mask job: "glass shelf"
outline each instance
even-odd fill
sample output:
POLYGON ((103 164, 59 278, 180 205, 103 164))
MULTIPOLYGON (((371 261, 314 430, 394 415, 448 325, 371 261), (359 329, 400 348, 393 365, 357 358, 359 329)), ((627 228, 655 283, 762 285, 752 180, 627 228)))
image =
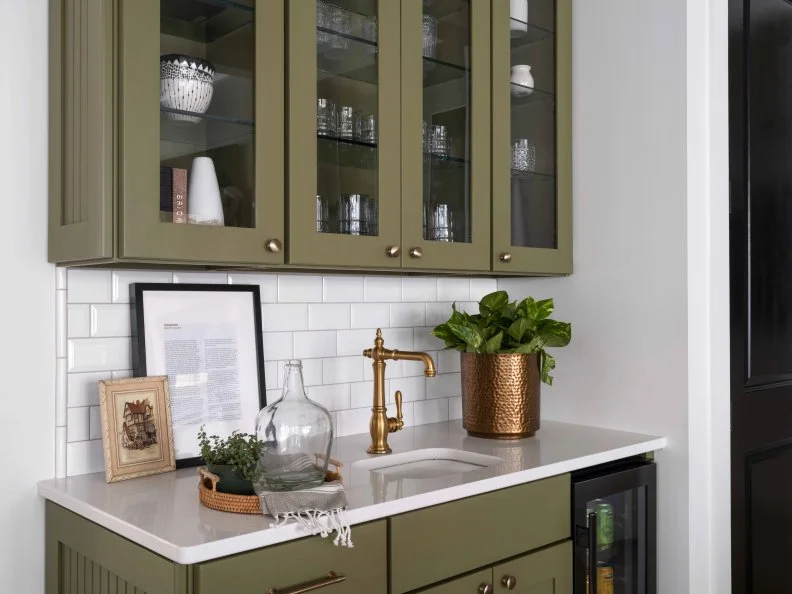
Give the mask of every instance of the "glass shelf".
POLYGON ((210 43, 254 22, 254 7, 251 0, 160 0, 161 30, 163 34, 169 35, 203 43, 210 43))
POLYGON ((197 114, 173 109, 161 108, 160 123, 160 148, 162 160, 180 156, 196 154, 222 147, 252 142, 254 134, 254 125, 252 121, 240 120, 206 114, 197 114), (173 119, 173 116, 185 116, 195 119, 187 120, 173 119))
POLYGON ((423 57, 424 69, 424 88, 444 83, 466 77, 470 70, 466 67, 433 58, 423 57))
MULTIPOLYGON (((250 120, 221 116, 213 114, 192 112, 173 108, 169 108, 160 106, 160 112, 170 114, 185 116, 191 118, 197 118, 201 120, 210 120, 253 127, 255 123, 250 120)), ((166 116, 165 119, 187 125, 198 123, 194 120, 180 120, 176 118, 170 118, 166 116)))
POLYGON ((540 172, 518 171, 512 170, 511 175, 512 179, 521 180, 548 181, 555 181, 555 174, 551 174, 540 172))
POLYGON ((516 19, 511 18, 512 23, 520 24, 528 29, 522 36, 511 38, 511 50, 519 49, 532 44, 548 39, 552 39, 554 36, 554 32, 516 19))
POLYGON ((464 171, 469 162, 467 159, 450 156, 445 156, 428 153, 424 153, 424 164, 436 169, 451 169, 464 171))
MULTIPOLYGON (((532 93, 526 95, 516 96, 512 94, 511 99, 511 104, 512 108, 519 107, 525 105, 537 103, 548 102, 554 103, 555 99, 555 94, 550 92, 534 88, 532 93)), ((515 83, 511 83, 511 89, 526 90, 527 88, 521 85, 515 83)))
POLYGON ((377 53, 377 44, 372 41, 321 27, 317 27, 317 32, 323 33, 329 41, 334 38, 343 40, 348 46, 344 49, 335 49, 330 47, 330 42, 318 47, 317 56, 318 81, 332 77, 341 77, 372 85, 378 84, 377 53))
POLYGON ((317 155, 320 162, 333 164, 342 167, 371 170, 377 170, 377 145, 360 141, 332 136, 317 135, 317 155))
POLYGON ((440 19, 464 10, 469 10, 470 6, 470 0, 446 0, 442 2, 430 2, 424 1, 423 14, 431 15, 438 19, 440 19))

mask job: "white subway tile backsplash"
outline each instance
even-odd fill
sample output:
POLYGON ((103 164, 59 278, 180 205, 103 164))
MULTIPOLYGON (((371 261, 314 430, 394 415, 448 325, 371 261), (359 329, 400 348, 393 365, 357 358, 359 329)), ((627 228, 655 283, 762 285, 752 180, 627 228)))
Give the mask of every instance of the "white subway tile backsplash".
POLYGON ((284 361, 297 357, 303 361, 303 377, 308 395, 331 410, 337 435, 367 432, 373 397, 373 374, 370 360, 363 357, 362 350, 374 346, 375 328, 382 328, 386 348, 427 351, 435 360, 440 376, 425 379, 423 364, 410 361, 387 361, 385 386, 389 412, 395 414, 393 394, 398 388, 403 394, 406 426, 461 417, 459 353, 437 350, 444 346, 430 335, 431 329, 449 317, 453 300, 475 313, 479 308, 474 300, 496 288, 494 280, 482 279, 381 276, 327 276, 308 274, 81 270, 57 271, 60 289, 55 302, 62 344, 55 362, 63 385, 56 384, 56 446, 63 456, 55 473, 72 475, 103 470, 98 383, 100 379, 123 379, 132 375, 134 339, 130 338, 128 298, 129 285, 138 282, 210 282, 260 286, 267 401, 273 402, 282 396, 284 361))
POLYGON ((387 303, 394 302, 398 302, 402 300, 402 279, 398 277, 364 277, 364 300, 367 302, 382 302, 387 303))
POLYGON ((466 301, 470 300, 470 279, 448 278, 439 278, 437 281, 437 299, 441 301, 466 301))
POLYGON ((96 406, 89 407, 89 439, 93 440, 102 438, 102 430, 100 412, 100 407, 96 406))
POLYGON ((311 330, 340 330, 350 328, 350 304, 346 303, 329 303, 325 304, 312 304, 308 306, 309 322, 307 327, 311 330))
POLYGON ((173 272, 157 271, 127 270, 122 271, 112 271, 112 292, 111 299, 113 303, 130 303, 130 285, 134 283, 173 283, 173 272))
POLYGON ((104 471, 104 460, 101 440, 93 440, 68 443, 66 450, 67 452, 67 475, 72 476, 104 471))
POLYGON ((432 335, 433 327, 416 327, 414 330, 414 342, 416 350, 424 351, 439 350, 444 348, 445 346, 444 342, 432 335))
POLYGON ((426 378, 426 395, 427 399, 447 398, 448 397, 459 396, 461 393, 461 373, 452 373, 450 374, 441 374, 434 377, 426 378))
POLYGON ((337 413, 336 436, 342 436, 363 433, 368 431, 371 414, 371 406, 369 403, 368 408, 363 408, 340 410, 337 413))
POLYGON ((266 303, 262 305, 262 327, 265 332, 274 331, 289 331, 306 330, 308 327, 308 307, 306 304, 266 303))
POLYGON ((351 306, 351 328, 358 329, 369 328, 369 329, 389 327, 390 311, 390 306, 386 303, 353 303, 351 306))
POLYGON ((67 438, 68 442, 84 441, 89 439, 89 407, 68 408, 67 423, 67 438))
POLYGON ((452 302, 438 302, 436 303, 426 303, 426 324, 434 326, 447 322, 452 313, 452 302))
POLYGON ((68 303, 109 303, 111 300, 111 272, 108 270, 96 270, 70 269, 68 273, 67 281, 68 303))
POLYGON ((409 277, 402 279, 402 301, 409 302, 425 302, 437 300, 437 279, 424 277, 409 277))
POLYGON ((326 276, 323 280, 323 300, 326 302, 332 302, 351 303, 363 301, 363 278, 355 276, 326 276))
POLYGON ((287 274, 282 274, 278 276, 278 301, 285 303, 317 303, 322 301, 322 276, 287 274))
POLYGON ((220 272, 173 272, 173 283, 186 284, 184 283, 207 284, 228 284, 228 274, 220 272))
POLYGON ((453 420, 462 419, 462 400, 461 396, 456 396, 448 399, 449 403, 449 420, 453 420))
POLYGON ((89 310, 90 306, 87 304, 70 304, 68 307, 67 332, 68 338, 84 338, 89 336, 90 324, 89 310))
POLYGON ((461 368, 461 352, 454 350, 442 350, 438 352, 436 363, 437 362, 438 373, 444 374, 460 372, 461 368))
POLYGON ((240 273, 228 273, 228 284, 239 285, 259 285, 261 303, 274 303, 278 301, 278 277, 276 273, 264 274, 240 273))
POLYGON ((404 402, 411 401, 422 400, 426 397, 424 376, 421 369, 421 376, 408 377, 402 378, 395 378, 389 381, 391 390, 387 394, 389 403, 395 402, 395 391, 401 390, 404 402))
POLYGON ((495 291, 497 291, 497 279, 485 278, 474 278, 470 280, 470 300, 478 302, 486 295, 495 291))
POLYGON ((426 322, 426 303, 395 303, 390 305, 390 325, 392 328, 403 327, 409 327, 424 326, 426 322))
POLYGON ((447 398, 413 402, 414 410, 414 420, 416 425, 441 422, 447 421, 449 417, 449 406, 447 398))
POLYGON ((327 358, 322 361, 323 371, 323 384, 332 384, 356 382, 363 380, 363 364, 362 357, 358 356, 352 356, 348 357, 339 357, 327 358))
POLYGON ((83 339, 68 339, 68 372, 110 371, 114 369, 123 369, 131 367, 131 342, 129 338, 87 338, 83 339))
POLYGON ((67 401, 68 407, 80 407, 99 404, 99 389, 98 382, 101 380, 111 380, 111 372, 95 372, 93 373, 69 373, 67 383, 67 401))
POLYGON ((124 304, 97 304, 90 307, 90 335, 93 337, 122 337, 131 336, 130 313, 130 309, 128 305, 124 304))
POLYGON ((293 358, 294 354, 294 335, 290 332, 265 332, 263 335, 263 354, 265 361, 289 359, 293 358))
POLYGON ((333 385, 314 386, 306 390, 309 397, 331 411, 340 411, 350 408, 350 384, 331 384, 333 385))
POLYGON ((311 331, 307 332, 299 332, 294 334, 294 357, 298 359, 316 358, 323 357, 334 357, 336 354, 336 342, 337 336, 335 331, 311 331))

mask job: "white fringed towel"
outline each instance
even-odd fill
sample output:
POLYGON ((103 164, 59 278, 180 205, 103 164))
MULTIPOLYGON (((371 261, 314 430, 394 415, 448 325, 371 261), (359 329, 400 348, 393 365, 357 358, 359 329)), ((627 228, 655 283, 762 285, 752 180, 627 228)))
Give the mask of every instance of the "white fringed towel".
POLYGON ((344 546, 352 548, 351 529, 344 512, 347 502, 341 481, 331 481, 315 487, 296 491, 280 492, 257 490, 260 501, 262 512, 273 516, 275 520, 269 527, 279 527, 294 519, 310 534, 319 534, 324 539, 333 532, 338 533, 333 541, 336 546, 344 546))

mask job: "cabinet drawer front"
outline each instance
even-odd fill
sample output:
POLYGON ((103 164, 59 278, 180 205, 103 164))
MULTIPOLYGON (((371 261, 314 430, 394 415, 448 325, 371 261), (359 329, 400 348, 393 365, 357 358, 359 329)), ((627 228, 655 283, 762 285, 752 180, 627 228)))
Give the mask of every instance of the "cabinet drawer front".
POLYGON ((570 537, 570 475, 562 475, 409 513, 390 518, 391 574, 392 592, 401 593, 457 575, 570 537))
POLYGON ((572 554, 572 542, 568 541, 534 553, 529 554, 495 566, 493 570, 493 577, 498 588, 506 591, 506 580, 512 579, 515 594, 572 594, 573 565, 572 554))
POLYGON ((350 594, 362 592, 375 594, 387 592, 387 581, 386 522, 383 520, 351 528, 355 548, 338 547, 333 545, 332 536, 324 539, 315 536, 200 564, 195 568, 196 594, 264 594, 274 588, 278 592, 289 592, 297 586, 319 581, 332 571, 338 576, 344 576, 344 581, 325 585, 316 589, 317 594, 350 594))
POLYGON ((421 594, 478 594, 482 585, 492 584, 493 573, 491 569, 485 569, 470 575, 447 582, 440 585, 423 590, 421 590, 421 594))

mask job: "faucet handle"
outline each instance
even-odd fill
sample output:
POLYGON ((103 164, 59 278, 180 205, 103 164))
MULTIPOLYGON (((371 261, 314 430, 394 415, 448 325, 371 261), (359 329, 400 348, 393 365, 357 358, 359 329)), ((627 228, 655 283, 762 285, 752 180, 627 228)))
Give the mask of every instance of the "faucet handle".
POLYGON ((400 430, 404 427, 403 415, 402 406, 402 394, 400 390, 395 391, 395 399, 397 411, 397 415, 396 418, 388 418, 388 426, 389 432, 396 432, 400 430))

